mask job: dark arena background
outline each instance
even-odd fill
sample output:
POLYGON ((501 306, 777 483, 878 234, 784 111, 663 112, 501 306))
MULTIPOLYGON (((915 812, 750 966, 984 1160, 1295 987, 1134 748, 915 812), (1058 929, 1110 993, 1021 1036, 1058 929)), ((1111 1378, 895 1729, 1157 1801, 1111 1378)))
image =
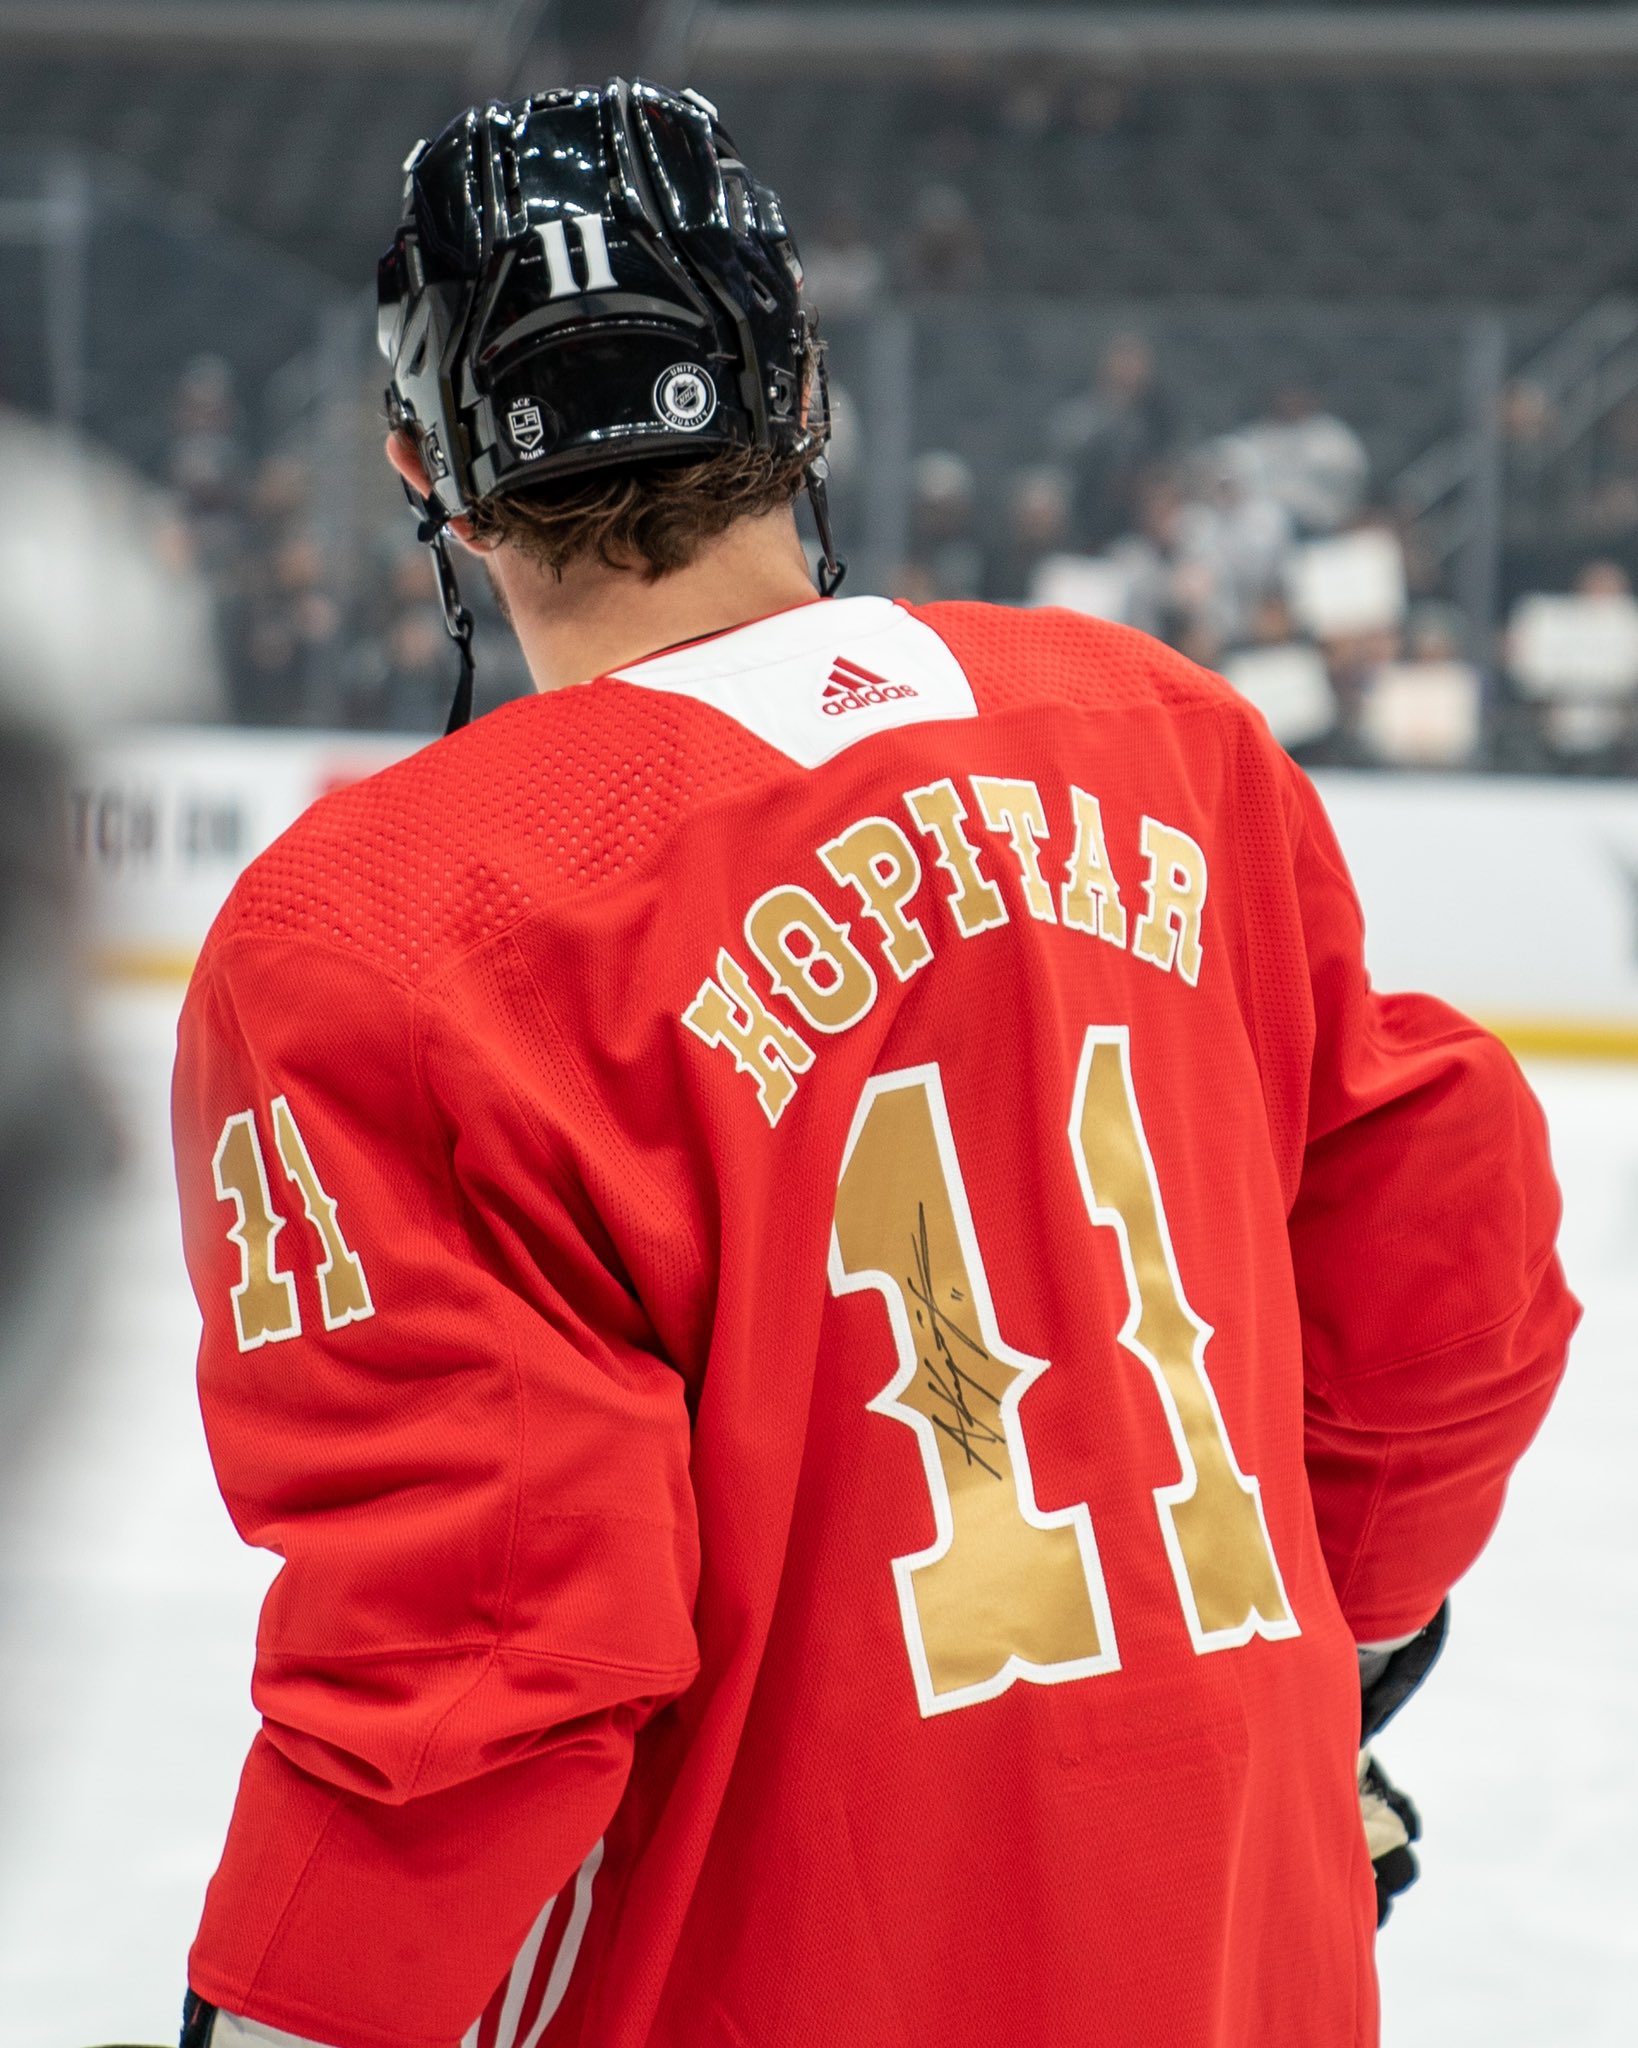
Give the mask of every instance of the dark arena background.
MULTIPOLYGON (((471 100, 634 73, 701 90, 786 207, 828 343, 836 403, 832 498, 851 591, 1070 606, 1146 629, 1227 676, 1319 783, 1360 886, 1378 982, 1431 988, 1502 1031, 1546 1102, 1567 1197, 1566 1267, 1589 1308, 1564 1394, 1494 1546, 1457 1596, 1451 1653, 1383 1751, 1423 1807, 1425 1871, 1380 1946, 1389 2048, 1626 2048, 1638 1976, 1638 1647, 1630 1450, 1638 1431, 1638 113, 1638 6, 1288 5, 767 5, 731 0, 0 0, 0 1542, 0 2045, 17 2048, 166 2038, 253 1714, 246 1695, 256 1605, 272 1564, 237 1548, 206 1463, 190 1379, 197 1322, 173 1223, 164 1098, 182 982, 233 876, 322 790, 383 765, 441 730, 455 676, 427 554, 385 463, 373 268, 396 223, 405 153, 471 100)), ((530 686, 503 622, 479 605, 480 711, 530 686)))

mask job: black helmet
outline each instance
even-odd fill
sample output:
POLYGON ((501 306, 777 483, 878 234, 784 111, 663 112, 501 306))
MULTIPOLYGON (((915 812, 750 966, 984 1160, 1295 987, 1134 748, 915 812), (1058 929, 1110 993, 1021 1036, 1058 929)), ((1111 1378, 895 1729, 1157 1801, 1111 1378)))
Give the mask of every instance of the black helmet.
POLYGON ((391 367, 388 415, 418 441, 432 489, 421 532, 437 549, 450 629, 464 649, 471 629, 454 589, 442 529, 481 499, 610 464, 689 457, 736 444, 811 456, 806 476, 824 554, 823 588, 832 589, 841 574, 830 542, 822 454, 829 428, 822 360, 798 258, 776 196, 750 176, 705 98, 615 78, 602 88, 567 89, 470 109, 407 159, 403 223, 378 269, 379 344, 391 367))

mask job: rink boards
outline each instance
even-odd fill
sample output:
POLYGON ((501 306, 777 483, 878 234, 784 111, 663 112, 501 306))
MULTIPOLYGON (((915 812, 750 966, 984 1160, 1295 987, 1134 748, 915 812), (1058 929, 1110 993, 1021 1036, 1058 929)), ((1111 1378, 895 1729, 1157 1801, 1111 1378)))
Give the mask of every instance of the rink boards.
MULTIPOLYGON (((1638 1058, 1638 785, 1589 780, 1325 772, 1315 776, 1356 880, 1366 916, 1368 957, 1378 986, 1426 989, 1494 1025, 1519 1051, 1638 1058)), ((83 761, 71 790, 70 827, 97 964, 114 979, 184 980, 212 918, 242 867, 324 792, 384 767, 420 742, 396 736, 152 728, 104 743, 83 761)))

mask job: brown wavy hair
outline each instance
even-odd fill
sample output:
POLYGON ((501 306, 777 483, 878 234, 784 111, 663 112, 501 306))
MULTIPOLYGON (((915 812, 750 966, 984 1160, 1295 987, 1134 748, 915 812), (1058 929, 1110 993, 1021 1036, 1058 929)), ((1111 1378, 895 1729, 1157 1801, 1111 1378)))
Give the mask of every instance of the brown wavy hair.
POLYGON ((473 508, 471 522, 476 540, 510 546, 557 577, 574 561, 592 556, 610 568, 639 571, 649 582, 691 565, 705 546, 741 518, 761 517, 791 505, 802 488, 804 466, 813 457, 735 446, 689 462, 652 462, 608 469, 486 499, 473 508))

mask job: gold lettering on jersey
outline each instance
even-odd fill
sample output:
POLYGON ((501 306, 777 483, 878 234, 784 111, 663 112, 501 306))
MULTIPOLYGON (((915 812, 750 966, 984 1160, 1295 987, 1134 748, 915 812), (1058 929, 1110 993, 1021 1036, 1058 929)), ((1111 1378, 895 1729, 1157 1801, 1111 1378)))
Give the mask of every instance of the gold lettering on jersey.
POLYGON ((873 920, 883 934, 883 951, 898 980, 906 981, 933 957, 923 925, 904 908, 921 887, 922 873, 919 857, 907 836, 896 824, 879 816, 866 818, 819 849, 819 857, 834 879, 857 893, 864 913, 873 920))
POLYGON ((240 1251, 240 1278, 230 1294, 240 1352, 299 1336, 301 1328, 299 1305, 292 1277, 277 1265, 275 1245, 285 1220, 274 1207, 254 1112, 248 1109, 227 1117, 213 1159, 214 1186, 219 1201, 234 1203, 237 1218, 226 1233, 240 1251))
POLYGON ((972 787, 986 826, 993 832, 1006 831, 1019 866, 1027 906, 1032 917, 1045 922, 1056 922, 1051 891, 1041 872, 1039 844, 1050 835, 1045 810, 1037 785, 1031 781, 973 776, 972 787))
POLYGON ((1145 883, 1146 906, 1137 923, 1132 951, 1167 971, 1175 964, 1178 972, 1191 987, 1198 982, 1202 959, 1202 922, 1207 890, 1207 863, 1200 845, 1186 834, 1145 815, 1142 821, 1142 847, 1150 866, 1145 883))
POLYGON ((919 828, 936 839, 939 849, 937 865, 950 875, 955 887, 948 900, 960 934, 966 938, 1008 922, 1008 914, 998 889, 980 871, 977 848, 960 829, 968 814, 951 780, 946 778, 905 794, 905 803, 919 828))
POLYGON ((276 1144, 287 1175, 300 1191, 307 1217, 324 1245, 324 1259, 317 1269, 325 1326, 333 1330, 374 1315, 374 1307, 362 1262, 347 1243, 337 1220, 337 1204, 321 1183, 286 1097, 280 1094, 271 1104, 276 1144))
POLYGON ((1110 1026, 1088 1030, 1079 1067, 1070 1131, 1086 1207, 1093 1224, 1115 1232, 1128 1293, 1128 1312, 1117 1341, 1147 1368, 1161 1401, 1182 1472, 1178 1483, 1154 1489, 1162 1532, 1194 1646, 1200 1652, 1238 1646, 1256 1635, 1280 1639, 1300 1632, 1288 1606, 1263 1513, 1259 1483, 1238 1467, 1204 1359, 1213 1331, 1192 1309, 1183 1290, 1151 1155, 1134 1095, 1127 1028, 1110 1026))
MULTIPOLYGON (((823 843, 816 856, 831 881, 852 894, 864 916, 859 935, 800 882, 784 882, 758 898, 745 917, 745 936, 773 986, 762 995, 726 949, 681 1020, 705 1044, 725 1048, 753 1083, 768 1123, 775 1124, 816 1055, 796 1026, 836 1035, 852 1028, 874 1008, 880 988, 874 947, 901 985, 929 964, 936 954, 931 922, 908 908, 924 883, 924 855, 897 822, 870 814, 823 843), (787 1022, 777 1004, 787 1003, 796 1015, 787 1022)), ((972 799, 987 830, 1008 836, 1030 917, 1045 922, 1127 951, 1130 920, 1097 797, 1073 783, 1067 786, 1069 859, 1048 878, 1042 850, 1051 838, 1051 810, 1037 782, 1023 777, 973 776, 972 799)), ((1208 875, 1204 849, 1188 833, 1145 814, 1141 826, 1145 903, 1130 937, 1130 951, 1192 989, 1201 976, 1208 875)), ((1010 924, 1006 903, 965 828, 969 812, 951 777, 904 792, 909 817, 936 845, 936 864, 950 879, 945 899, 959 935, 965 940, 1010 924)))
POLYGON ((1036 1504, 1018 1409, 1021 1394, 1049 1365, 1010 1348, 1000 1336, 936 1066, 922 1066, 874 1077, 865 1085, 840 1174, 831 1252, 831 1285, 837 1295, 874 1289, 883 1297, 899 1360, 894 1379, 868 1406, 915 1431, 933 1509, 934 1539, 925 1549, 893 1560, 901 1614, 922 1714, 931 1715, 994 1697, 1019 1679, 1052 1684, 1119 1667, 1113 1628, 1087 1507, 1045 1512, 1036 1504))
POLYGON ((1127 940, 1127 918, 1108 854, 1098 798, 1074 785, 1069 786, 1075 822, 1075 839, 1068 877, 1062 886, 1062 920, 1065 925, 1090 932, 1123 949, 1127 940))
POLYGON ((811 1067, 814 1054, 799 1034, 768 1009, 753 987, 746 972, 725 948, 717 955, 716 980, 707 978, 682 1019, 684 1026, 710 1046, 722 1045, 732 1054, 737 1070, 753 1077, 760 1104, 769 1124, 775 1126, 797 1088, 796 1076, 811 1067))
POLYGON ((744 921, 747 940, 772 977, 774 994, 787 997, 815 1029, 834 1034, 850 1028, 870 1010, 878 993, 875 972, 850 941, 849 928, 832 920, 808 890, 789 885, 766 892, 751 908, 744 921))

